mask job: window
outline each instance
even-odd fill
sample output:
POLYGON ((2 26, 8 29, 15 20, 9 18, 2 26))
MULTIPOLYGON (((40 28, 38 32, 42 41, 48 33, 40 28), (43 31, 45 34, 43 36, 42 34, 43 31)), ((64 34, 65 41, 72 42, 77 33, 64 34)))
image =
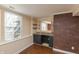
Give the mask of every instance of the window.
POLYGON ((51 21, 43 21, 45 20, 41 21, 41 31, 51 31, 51 21))
POLYGON ((4 25, 5 29, 5 40, 12 40, 19 39, 21 36, 21 23, 22 17, 18 15, 11 12, 7 12, 6 10, 5 15, 5 27, 4 25))
POLYGON ((47 31, 47 23, 43 22, 41 22, 41 31, 47 31))

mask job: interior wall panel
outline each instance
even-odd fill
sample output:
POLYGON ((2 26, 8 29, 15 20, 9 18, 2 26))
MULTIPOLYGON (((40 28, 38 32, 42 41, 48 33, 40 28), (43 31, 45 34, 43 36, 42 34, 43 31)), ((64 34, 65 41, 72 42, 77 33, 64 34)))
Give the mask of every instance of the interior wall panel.
POLYGON ((63 14, 59 14, 54 16, 54 48, 60 49, 72 52, 79 53, 79 16, 72 16, 72 13, 67 13, 63 14))

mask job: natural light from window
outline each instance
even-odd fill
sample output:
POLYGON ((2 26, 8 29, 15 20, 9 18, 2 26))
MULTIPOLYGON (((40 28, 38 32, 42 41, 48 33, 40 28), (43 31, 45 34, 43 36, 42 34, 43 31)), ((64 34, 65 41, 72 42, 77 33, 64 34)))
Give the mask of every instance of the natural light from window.
POLYGON ((7 12, 6 10, 5 15, 5 27, 4 25, 5 29, 5 40, 11 40, 20 39, 21 37, 21 23, 22 17, 18 15, 11 12, 7 12))
POLYGON ((41 22, 41 31, 47 31, 47 23, 43 22, 41 22))

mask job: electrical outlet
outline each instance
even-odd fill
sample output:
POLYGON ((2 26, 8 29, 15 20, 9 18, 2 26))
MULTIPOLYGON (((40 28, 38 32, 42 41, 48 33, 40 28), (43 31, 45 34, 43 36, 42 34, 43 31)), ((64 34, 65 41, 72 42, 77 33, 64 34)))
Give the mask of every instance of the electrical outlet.
POLYGON ((73 50, 76 48, 73 46, 70 48, 73 50))

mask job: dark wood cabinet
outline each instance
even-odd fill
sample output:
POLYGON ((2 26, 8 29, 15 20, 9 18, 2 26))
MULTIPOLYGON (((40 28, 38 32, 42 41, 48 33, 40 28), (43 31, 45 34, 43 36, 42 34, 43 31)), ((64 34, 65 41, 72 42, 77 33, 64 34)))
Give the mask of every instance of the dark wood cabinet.
POLYGON ((49 36, 43 35, 41 35, 42 41, 42 42, 47 43, 49 43, 49 36))
POLYGON ((49 44, 49 47, 53 47, 53 37, 52 36, 42 35, 34 34, 33 37, 33 42, 38 44, 47 43, 49 44))
POLYGON ((36 34, 34 34, 33 37, 33 42, 36 43, 41 44, 42 43, 41 36, 36 34))
POLYGON ((48 40, 49 40, 49 46, 52 47, 53 47, 53 39, 54 41, 53 36, 50 36, 48 40))

